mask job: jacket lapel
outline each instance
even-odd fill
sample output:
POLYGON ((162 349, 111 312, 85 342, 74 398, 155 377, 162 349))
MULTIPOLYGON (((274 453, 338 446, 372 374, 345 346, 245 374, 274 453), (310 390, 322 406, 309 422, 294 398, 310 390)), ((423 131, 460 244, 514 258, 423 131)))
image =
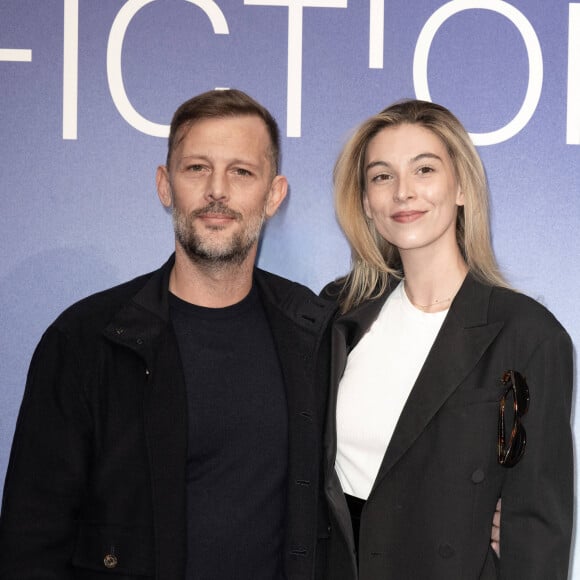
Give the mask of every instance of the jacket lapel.
POLYGON ((325 470, 328 480, 334 469, 337 442, 336 433, 336 408, 339 384, 345 369, 348 355, 373 323, 392 290, 391 287, 385 294, 377 299, 369 301, 357 308, 337 318, 333 324, 331 344, 331 370, 327 417, 324 441, 325 445, 325 470))
MULTIPOLYGON (((337 449, 336 420, 336 409, 339 383, 344 371, 349 353, 360 340, 373 323, 393 288, 391 287, 384 295, 377 299, 366 302, 359 307, 340 317, 333 323, 331 346, 331 365, 330 388, 328 400, 327 418, 324 437, 324 446, 325 492, 329 506, 342 535, 353 548, 354 540, 348 507, 337 475, 334 469, 337 449)), ((351 566, 356 570, 356 561, 351 550, 351 566)))
POLYGON ((487 324, 487 314, 492 287, 478 282, 469 274, 455 299, 404 407, 386 452, 373 487, 373 491, 419 436, 440 408, 474 367, 500 331, 504 323, 487 324))

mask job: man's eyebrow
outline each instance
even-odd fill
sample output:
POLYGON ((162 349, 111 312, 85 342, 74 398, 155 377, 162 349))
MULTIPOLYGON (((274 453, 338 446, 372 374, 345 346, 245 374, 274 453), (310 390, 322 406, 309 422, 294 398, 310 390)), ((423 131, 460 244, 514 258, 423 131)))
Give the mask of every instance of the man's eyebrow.
MULTIPOLYGON (((212 162, 213 160, 211 156, 203 154, 191 153, 186 153, 179 158, 180 161, 193 160, 212 162)), ((255 163, 254 162, 240 157, 236 157, 228 160, 226 165, 245 165, 256 169, 260 165, 255 163)))
POLYGON ((180 161, 192 159, 203 161, 209 161, 209 157, 202 154, 190 153, 182 155, 178 158, 180 161))
MULTIPOLYGON (((437 154, 428 152, 424 152, 417 155, 410 159, 410 163, 415 163, 418 161, 425 159, 434 159, 442 161, 441 157, 437 154)), ((368 171, 373 168, 379 166, 388 168, 392 165, 386 161, 378 160, 369 163, 366 167, 364 171, 368 171)))

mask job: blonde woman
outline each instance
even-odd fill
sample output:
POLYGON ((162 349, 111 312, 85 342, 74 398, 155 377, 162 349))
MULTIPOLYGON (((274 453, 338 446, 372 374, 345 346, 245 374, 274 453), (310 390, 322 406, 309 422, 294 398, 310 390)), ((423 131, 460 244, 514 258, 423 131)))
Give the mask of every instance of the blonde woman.
POLYGON ((330 509, 329 576, 333 580, 458 580, 483 579, 543 580, 567 578, 573 507, 573 471, 570 420, 572 381, 572 345, 567 332, 541 304, 510 289, 498 269, 490 243, 487 184, 482 163, 464 128, 449 110, 432 103, 414 100, 397 103, 361 124, 341 153, 334 171, 337 216, 352 248, 352 269, 345 278, 325 288, 324 295, 339 302, 341 313, 334 324, 331 404, 326 437, 326 492, 330 509), (501 499, 500 559, 489 542, 497 500, 501 499))

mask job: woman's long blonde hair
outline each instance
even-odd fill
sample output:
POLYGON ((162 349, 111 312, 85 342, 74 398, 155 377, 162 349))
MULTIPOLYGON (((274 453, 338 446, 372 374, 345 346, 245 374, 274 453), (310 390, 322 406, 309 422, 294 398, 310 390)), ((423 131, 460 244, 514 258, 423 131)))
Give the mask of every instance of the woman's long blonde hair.
POLYGON ((365 158, 369 142, 383 129, 404 124, 416 124, 428 129, 438 137, 446 147, 454 167, 459 186, 464 195, 465 205, 458 207, 456 230, 458 245, 471 273, 484 283, 508 287, 500 272, 491 245, 489 221, 489 198, 487 180, 482 162, 468 134, 457 118, 447 109, 434 103, 417 100, 406 100, 394 104, 361 124, 346 144, 338 158, 334 170, 335 207, 338 220, 350 244, 352 253, 352 268, 346 279, 339 298, 342 312, 346 312, 365 300, 377 297, 385 292, 390 277, 400 278, 403 274, 398 249, 383 238, 376 230, 372 221, 367 218, 363 205, 366 179, 365 170, 365 158))

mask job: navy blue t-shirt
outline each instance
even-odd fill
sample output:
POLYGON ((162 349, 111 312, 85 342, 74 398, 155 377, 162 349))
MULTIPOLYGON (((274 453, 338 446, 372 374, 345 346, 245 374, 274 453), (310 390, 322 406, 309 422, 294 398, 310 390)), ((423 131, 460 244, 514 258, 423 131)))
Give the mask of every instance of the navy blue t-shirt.
POLYGON ((286 497, 286 478, 288 459, 288 420, 284 383, 272 334, 257 290, 253 288, 245 299, 230 307, 213 309, 195 306, 171 295, 170 311, 183 363, 188 405, 187 508, 187 580, 273 580, 283 578, 282 566, 286 497))

